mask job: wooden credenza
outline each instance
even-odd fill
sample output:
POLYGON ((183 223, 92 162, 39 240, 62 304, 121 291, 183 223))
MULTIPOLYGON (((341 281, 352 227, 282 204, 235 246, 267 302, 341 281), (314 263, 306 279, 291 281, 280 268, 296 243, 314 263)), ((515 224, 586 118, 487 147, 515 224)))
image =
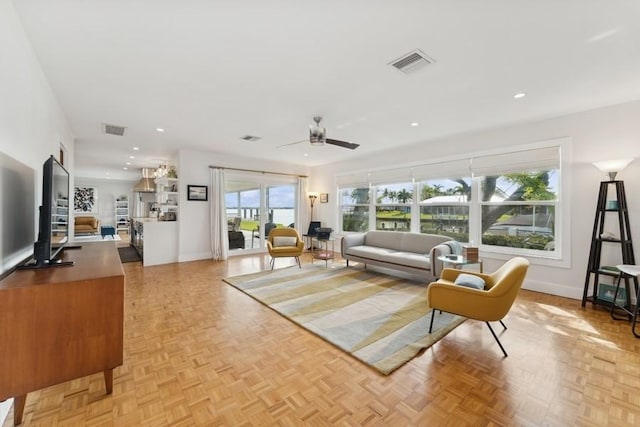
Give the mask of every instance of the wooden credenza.
POLYGON ((124 274, 115 243, 111 242, 83 243, 81 249, 64 250, 62 259, 74 261, 74 266, 15 271, 0 282, 0 401, 14 397, 14 424, 21 424, 27 393, 53 385, 100 372, 104 373, 106 392, 111 394, 113 382, 113 369, 123 364, 123 344, 124 274))

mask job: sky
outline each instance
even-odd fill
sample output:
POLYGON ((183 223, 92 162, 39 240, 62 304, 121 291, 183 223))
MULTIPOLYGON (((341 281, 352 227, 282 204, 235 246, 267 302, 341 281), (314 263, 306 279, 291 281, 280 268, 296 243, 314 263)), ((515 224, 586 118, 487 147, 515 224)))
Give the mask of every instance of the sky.
MULTIPOLYGON (((295 207, 295 195, 296 193, 294 185, 286 185, 282 186, 276 186, 268 187, 268 208, 291 208, 295 207)), ((258 189, 240 192, 240 203, 241 207, 250 208, 260 208, 260 190, 258 189)), ((226 208, 234 208, 238 207, 237 198, 237 192, 227 193, 225 198, 226 208)))

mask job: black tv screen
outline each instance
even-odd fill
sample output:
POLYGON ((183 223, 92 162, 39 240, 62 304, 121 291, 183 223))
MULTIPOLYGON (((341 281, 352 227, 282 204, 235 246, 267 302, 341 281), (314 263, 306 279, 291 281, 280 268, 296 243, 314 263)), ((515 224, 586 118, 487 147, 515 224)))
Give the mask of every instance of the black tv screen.
POLYGON ((52 156, 43 164, 43 176, 42 203, 39 209, 39 227, 38 238, 34 245, 34 263, 25 265, 26 268, 35 268, 67 264, 55 259, 68 240, 70 214, 69 209, 69 175, 65 168, 52 156))
POLYGON ((69 175, 65 168, 52 156, 45 162, 45 170, 50 163, 52 169, 50 175, 45 172, 45 176, 50 176, 51 193, 47 194, 43 191, 43 205, 48 201, 51 208, 51 213, 49 216, 51 225, 50 234, 50 241, 49 260, 53 260, 64 245, 68 242, 70 214, 69 209, 69 175))

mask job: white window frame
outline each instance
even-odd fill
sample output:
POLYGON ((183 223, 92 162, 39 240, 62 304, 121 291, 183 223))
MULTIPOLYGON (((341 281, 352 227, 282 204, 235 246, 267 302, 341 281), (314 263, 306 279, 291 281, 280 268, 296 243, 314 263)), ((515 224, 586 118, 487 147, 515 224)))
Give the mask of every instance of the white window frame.
MULTIPOLYGON (((525 256, 530 259, 532 263, 556 267, 569 268, 571 264, 570 230, 569 223, 571 212, 571 207, 568 198, 563 196, 571 193, 571 185, 570 174, 565 173, 568 169, 571 156, 571 139, 567 137, 510 147, 508 150, 502 149, 476 153, 472 156, 462 156, 437 162, 440 165, 450 160, 454 162, 465 158, 497 156, 506 154, 538 149, 559 147, 558 183, 559 181, 558 195, 555 200, 535 201, 515 201, 505 202, 511 205, 555 205, 555 231, 554 235, 555 251, 547 251, 485 245, 481 245, 481 214, 482 206, 488 204, 500 204, 500 202, 480 202, 480 187, 481 177, 473 177, 471 182, 472 190, 472 197, 468 203, 469 207, 469 242, 479 247, 484 257, 489 258, 506 260, 516 255, 525 256)), ((418 181, 414 185, 414 196, 411 204, 407 204, 411 209, 411 232, 420 232, 420 212, 419 195, 420 185, 418 181)), ((370 185, 369 212, 369 230, 375 230, 376 212, 375 187, 370 185)), ((338 223, 342 233, 349 234, 353 232, 344 231, 342 222, 343 212, 343 206, 355 206, 342 204, 342 197, 338 203, 339 215, 338 223)), ((337 189, 339 195, 344 188, 366 188, 361 184, 341 183, 337 189)), ((405 165, 397 168, 407 170, 413 165, 405 165)), ((436 176, 428 179, 424 179, 419 182, 439 179, 436 176)), ((393 185, 393 182, 377 186, 393 185)))

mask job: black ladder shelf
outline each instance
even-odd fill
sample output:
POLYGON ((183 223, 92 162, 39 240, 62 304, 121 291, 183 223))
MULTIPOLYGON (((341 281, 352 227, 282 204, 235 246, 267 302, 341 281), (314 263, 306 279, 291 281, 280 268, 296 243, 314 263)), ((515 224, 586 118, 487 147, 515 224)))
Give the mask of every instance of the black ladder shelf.
MULTIPOLYGON (((617 319, 614 315, 614 309, 620 308, 630 317, 638 312, 631 305, 631 300, 629 276, 622 277, 616 266, 601 266, 601 257, 603 243, 620 245, 622 255, 622 264, 635 264, 635 260, 630 228, 629 218, 623 181, 601 181, 591 242, 589 258, 582 301, 583 308, 587 301, 605 306, 610 307, 612 316, 617 319), (604 299, 599 294, 600 276, 607 276, 620 279, 624 278, 626 295, 624 306, 620 306, 615 302, 619 293, 620 280, 618 280, 613 297, 604 299), (608 213, 612 215, 617 213, 619 228, 619 237, 608 236, 604 234, 605 218, 608 213), (615 186, 616 200, 607 202, 607 194, 610 186, 615 186), (588 295, 589 287, 593 283, 593 295, 588 295), (595 276, 591 283, 591 275, 595 276)), ((635 275, 634 279, 635 294, 638 295, 638 279, 635 275)))

